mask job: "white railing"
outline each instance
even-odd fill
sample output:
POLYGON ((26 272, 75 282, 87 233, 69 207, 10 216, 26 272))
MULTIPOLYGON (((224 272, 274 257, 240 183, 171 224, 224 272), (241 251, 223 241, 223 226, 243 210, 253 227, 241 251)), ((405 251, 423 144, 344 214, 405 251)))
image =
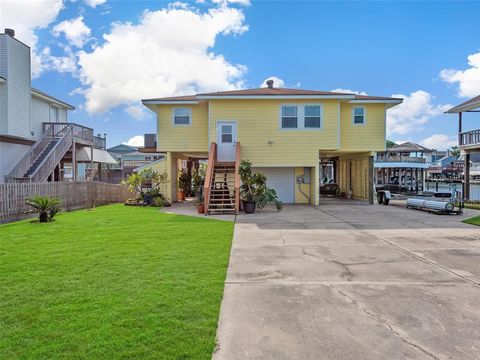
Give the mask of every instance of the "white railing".
POLYGON ((480 145, 480 129, 476 130, 474 130, 460 133, 459 136, 460 146, 479 145, 480 145))
POLYGON ((63 135, 57 142, 52 149, 29 177, 31 181, 43 181, 47 180, 48 176, 53 172, 56 166, 60 161, 71 146, 72 144, 72 127, 69 126, 62 129, 60 133, 56 134, 56 136, 63 135))
POLYGON ((426 162, 425 158, 419 157, 413 157, 396 155, 378 156, 378 154, 374 162, 395 162, 416 163, 426 163, 426 162))
POLYGON ((50 143, 51 139, 50 133, 52 132, 51 127, 48 126, 44 127, 44 133, 40 139, 33 146, 22 158, 6 177, 5 180, 6 182, 10 182, 16 179, 24 178, 25 175, 39 155, 45 150, 46 146, 50 143))

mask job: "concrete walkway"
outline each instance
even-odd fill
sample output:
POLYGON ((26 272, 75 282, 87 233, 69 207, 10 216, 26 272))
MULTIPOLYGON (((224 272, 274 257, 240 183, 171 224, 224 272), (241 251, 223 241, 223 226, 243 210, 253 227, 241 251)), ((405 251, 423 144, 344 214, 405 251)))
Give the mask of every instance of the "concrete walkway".
POLYGON ((214 360, 255 359, 480 359, 480 228, 460 223, 462 219, 479 214, 473 211, 461 216, 439 216, 394 206, 369 205, 358 202, 324 201, 318 209, 307 206, 288 206, 280 213, 268 211, 238 216, 217 335, 218 349, 213 356, 214 360))

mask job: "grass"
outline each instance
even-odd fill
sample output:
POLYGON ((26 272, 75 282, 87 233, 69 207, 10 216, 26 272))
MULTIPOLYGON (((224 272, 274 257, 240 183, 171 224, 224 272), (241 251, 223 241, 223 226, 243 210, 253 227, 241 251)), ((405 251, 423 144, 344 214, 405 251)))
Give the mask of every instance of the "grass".
POLYGON ((480 216, 475 216, 477 217, 473 217, 465 220, 463 222, 468 224, 480 226, 480 216))
POLYGON ((233 231, 233 223, 213 220, 160 213, 156 208, 127 207, 122 205, 110 205, 90 211, 83 210, 61 214, 51 223, 33 223, 29 220, 0 226, 0 359, 209 359, 215 345, 215 335, 233 231))

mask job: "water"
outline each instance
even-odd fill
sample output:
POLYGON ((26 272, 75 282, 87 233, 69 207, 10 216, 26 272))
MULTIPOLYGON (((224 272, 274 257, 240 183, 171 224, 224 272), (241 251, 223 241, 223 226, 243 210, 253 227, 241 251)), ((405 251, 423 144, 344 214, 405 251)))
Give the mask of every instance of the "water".
MULTIPOLYGON (((480 199, 480 184, 470 184, 470 200, 475 200, 479 201, 480 199)), ((451 188, 449 187, 452 185, 444 182, 439 182, 438 190, 441 191, 445 191, 450 192, 451 188)), ((436 184, 437 183, 433 182, 426 181, 425 190, 435 190, 436 188, 436 184)), ((460 183, 455 183, 457 191, 462 192, 462 184, 460 183)))

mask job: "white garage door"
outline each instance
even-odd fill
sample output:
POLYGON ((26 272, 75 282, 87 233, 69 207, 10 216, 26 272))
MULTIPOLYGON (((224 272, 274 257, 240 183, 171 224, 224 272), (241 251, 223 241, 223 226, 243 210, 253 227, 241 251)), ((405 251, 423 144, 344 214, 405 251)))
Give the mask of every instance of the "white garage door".
POLYGON ((259 172, 263 174, 267 177, 267 187, 272 188, 275 190, 280 200, 285 203, 295 203, 295 183, 294 168, 252 168, 253 172, 259 172))

